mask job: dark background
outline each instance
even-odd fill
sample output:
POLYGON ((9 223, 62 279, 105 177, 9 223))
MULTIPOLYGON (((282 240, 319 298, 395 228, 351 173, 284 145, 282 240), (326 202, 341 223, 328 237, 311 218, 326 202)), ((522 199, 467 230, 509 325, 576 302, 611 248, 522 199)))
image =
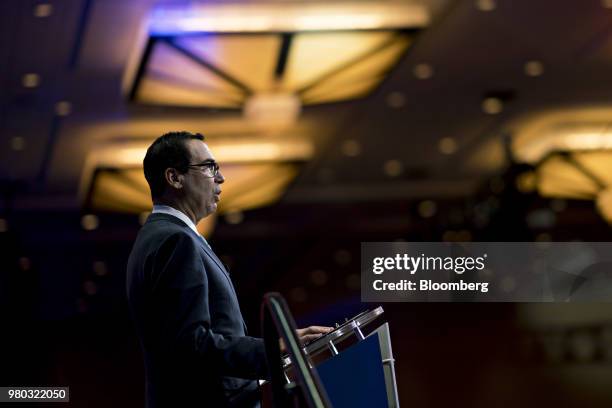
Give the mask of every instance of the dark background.
MULTIPOLYGON (((523 115, 568 107, 609 106, 611 99, 612 11, 601 1, 495 1, 426 1, 436 17, 378 89, 363 99, 304 109, 303 120, 314 123, 315 157, 301 166, 299 174, 276 204, 243 212, 240 224, 220 215, 209 242, 230 269, 250 331, 259 334, 259 305, 264 292, 277 291, 286 297, 299 325, 331 324, 375 306, 359 302, 360 243, 368 241, 610 241, 610 227, 597 210, 594 200, 550 199, 517 187, 517 177, 533 168, 513 160, 512 155, 488 150, 490 142, 502 147, 518 128, 510 125, 523 115), (496 116, 483 113, 481 103, 491 93, 504 99, 504 110, 496 116), (533 79, 522 72, 524 62, 533 58, 544 62, 544 75, 533 79), (414 78, 413 67, 425 61, 434 66, 434 76, 425 82, 414 78), (439 153, 440 138, 454 137, 459 148, 451 155, 439 153), (403 170, 393 177, 384 171, 387 160, 400 160, 403 170), (359 157, 344 154, 346 140, 359 141, 359 157)), ((70 386, 72 407, 143 406, 144 378, 140 350, 125 304, 125 264, 140 225, 138 215, 91 210, 78 199, 78 182, 86 155, 104 138, 93 132, 99 124, 157 121, 203 120, 200 131, 206 132, 206 120, 224 120, 237 113, 134 105, 126 100, 119 86, 139 21, 154 4, 182 2, 75 0, 43 2, 54 6, 51 16, 34 19, 33 11, 42 1, 8 0, 0 4, 0 102, 0 157, 0 299, 1 309, 0 386, 70 386), (36 89, 24 89, 21 78, 28 72, 38 72, 43 80, 36 89), (91 212, 98 216, 99 226, 91 231, 82 228, 82 216, 91 212), (72 114, 60 117, 54 114, 58 100, 72 102, 72 114)), ((612 304, 398 303, 382 305, 391 328, 401 406, 456 407, 576 406, 609 407, 612 403, 612 304)), ((154 129, 151 140, 166 129, 154 129)))

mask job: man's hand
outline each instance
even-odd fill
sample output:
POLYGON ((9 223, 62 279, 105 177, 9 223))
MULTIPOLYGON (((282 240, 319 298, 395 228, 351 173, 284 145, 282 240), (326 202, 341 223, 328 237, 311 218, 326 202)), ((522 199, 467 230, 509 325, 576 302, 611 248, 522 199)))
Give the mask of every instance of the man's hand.
MULTIPOLYGON (((295 330, 301 346, 302 345, 316 339, 330 332, 334 329, 332 327, 318 326, 311 326, 309 327, 295 330)), ((280 345, 281 353, 286 353, 286 347, 284 343, 283 339, 280 339, 280 345)))

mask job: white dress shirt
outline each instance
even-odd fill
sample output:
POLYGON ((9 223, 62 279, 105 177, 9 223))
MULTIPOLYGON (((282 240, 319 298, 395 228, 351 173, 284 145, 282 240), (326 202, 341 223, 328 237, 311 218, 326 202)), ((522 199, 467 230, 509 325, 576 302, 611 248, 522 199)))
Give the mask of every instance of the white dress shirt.
POLYGON ((189 226, 199 237, 201 237, 204 242, 210 249, 210 246, 206 240, 198 231, 195 224, 193 222, 187 215, 180 211, 172 207, 165 205, 154 205, 152 212, 153 214, 157 213, 161 213, 170 215, 175 217, 179 219, 189 226))

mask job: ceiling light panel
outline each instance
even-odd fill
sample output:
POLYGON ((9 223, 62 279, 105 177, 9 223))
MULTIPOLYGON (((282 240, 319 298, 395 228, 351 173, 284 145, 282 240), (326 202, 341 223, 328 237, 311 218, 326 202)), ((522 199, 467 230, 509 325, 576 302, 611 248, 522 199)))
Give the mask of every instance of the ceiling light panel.
POLYGON ((294 94, 299 97, 301 104, 334 102, 362 97, 373 91, 408 48, 417 32, 429 22, 425 8, 391 2, 377 5, 360 4, 336 6, 321 3, 196 6, 156 10, 152 15, 149 30, 149 39, 135 75, 125 75, 134 78, 129 95, 131 100, 146 104, 180 106, 242 109, 251 96, 262 93, 294 94))

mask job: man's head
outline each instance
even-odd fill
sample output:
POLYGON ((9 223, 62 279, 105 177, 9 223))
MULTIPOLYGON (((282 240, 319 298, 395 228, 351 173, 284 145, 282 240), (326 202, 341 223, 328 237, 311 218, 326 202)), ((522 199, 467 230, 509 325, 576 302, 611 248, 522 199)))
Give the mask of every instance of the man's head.
POLYGON ((197 223, 198 221, 216 210, 221 191, 220 185, 225 181, 211 152, 205 143, 203 135, 182 131, 167 133, 156 139, 148 149, 143 163, 145 176, 150 188, 153 202, 170 205, 185 213, 197 223))

